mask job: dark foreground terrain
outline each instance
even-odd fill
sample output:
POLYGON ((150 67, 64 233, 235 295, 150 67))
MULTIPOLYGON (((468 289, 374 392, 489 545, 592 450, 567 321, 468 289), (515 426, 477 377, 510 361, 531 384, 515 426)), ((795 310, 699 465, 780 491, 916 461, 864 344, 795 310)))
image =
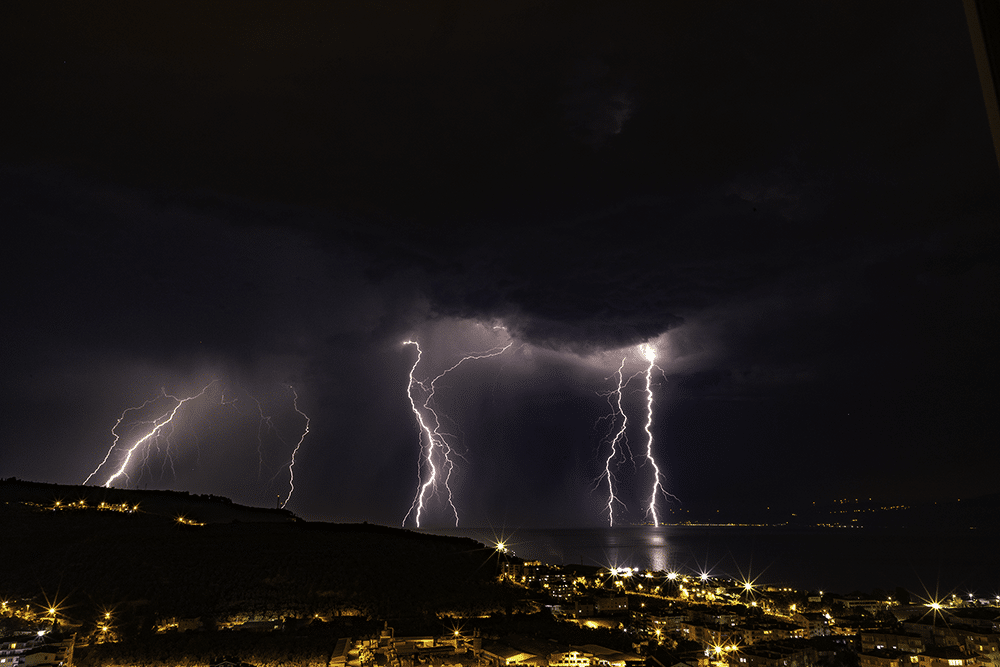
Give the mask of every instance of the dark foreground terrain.
POLYGON ((203 623, 234 623, 243 620, 341 616, 408 617, 441 611, 468 614, 503 604, 503 591, 495 581, 497 559, 493 551, 470 539, 442 537, 366 524, 335 524, 302 522, 286 511, 242 508, 220 498, 36 484, 8 480, 0 483, 0 523, 6 536, 0 579, 0 596, 31 601, 43 609, 56 601, 66 622, 86 622, 101 610, 114 608, 120 633, 146 633, 169 618, 201 618, 203 623))

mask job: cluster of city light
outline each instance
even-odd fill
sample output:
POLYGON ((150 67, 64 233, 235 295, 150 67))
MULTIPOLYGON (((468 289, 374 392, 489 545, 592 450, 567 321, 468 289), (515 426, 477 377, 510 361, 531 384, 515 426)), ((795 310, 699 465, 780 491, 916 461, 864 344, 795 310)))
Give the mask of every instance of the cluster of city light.
POLYGON ((108 609, 105 609, 101 612, 97 627, 99 631, 99 635, 96 640, 98 644, 106 641, 111 641, 113 638, 112 615, 112 611, 108 609))
POLYGON ((423 354, 418 341, 408 340, 401 344, 414 346, 417 351, 417 357, 409 373, 407 396, 420 430, 421 453, 418 464, 418 482, 415 497, 402 522, 404 527, 412 514, 416 526, 420 528, 423 513, 430 498, 442 494, 457 526, 460 520, 450 483, 455 464, 453 457, 452 435, 441 431, 442 426, 439 413, 434 404, 438 381, 467 361, 499 356, 513 345, 513 341, 492 348, 484 352, 466 356, 430 380, 419 380, 414 376, 423 354), (417 387, 424 392, 422 404, 414 395, 417 387))
MULTIPOLYGON (((611 585, 616 589, 626 590, 654 597, 669 597, 674 594, 681 599, 696 598, 711 601, 724 596, 751 606, 756 606, 756 598, 761 589, 758 583, 760 575, 751 579, 742 575, 736 578, 718 575, 711 569, 700 567, 689 573, 683 573, 678 569, 655 571, 612 565, 607 565, 593 584, 599 587, 611 585), (661 594, 661 589, 668 584, 667 588, 661 594)), ((583 577, 572 582, 578 586, 587 586, 588 582, 583 577)), ((788 592, 792 590, 788 588, 768 588, 780 592, 788 592)))
POLYGON ((0 614, 7 617, 16 618, 24 621, 33 622, 38 621, 40 616, 44 619, 44 609, 40 611, 37 607, 23 600, 16 600, 9 599, 0 601, 0 614))
POLYGON ((730 662, 730 654, 734 653, 738 653, 741 647, 738 642, 714 643, 704 650, 704 655, 713 660, 713 664, 728 665, 730 662))
POLYGON ((180 525, 191 526, 203 526, 206 524, 204 522, 200 522, 189 518, 184 515, 180 515, 175 517, 175 523, 180 525))
POLYGON ((73 502, 66 503, 61 500, 55 500, 46 508, 55 511, 93 509, 99 511, 108 511, 124 513, 133 513, 139 511, 139 504, 130 504, 126 502, 116 503, 108 503, 103 501, 93 506, 89 506, 85 500, 81 499, 73 502))

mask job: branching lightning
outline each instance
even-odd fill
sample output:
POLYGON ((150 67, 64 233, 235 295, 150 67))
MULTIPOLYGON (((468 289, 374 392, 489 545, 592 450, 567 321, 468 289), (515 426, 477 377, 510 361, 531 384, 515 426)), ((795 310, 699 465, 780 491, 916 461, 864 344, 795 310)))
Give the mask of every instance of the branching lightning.
POLYGON ((656 355, 651 344, 638 345, 638 352, 647 363, 645 368, 625 379, 624 371, 629 355, 624 356, 614 376, 618 379, 615 390, 600 393, 607 398, 612 410, 610 417, 613 424, 604 441, 609 444, 610 450, 603 460, 603 471, 594 481, 595 487, 607 485, 607 501, 605 505, 610 526, 614 526, 616 506, 627 509, 617 490, 618 480, 614 469, 615 461, 619 467, 627 462, 635 463, 628 441, 629 420, 623 404, 624 390, 633 379, 641 375, 645 377, 645 396, 646 418, 643 428, 645 435, 645 461, 649 463, 653 472, 652 486, 645 514, 651 518, 654 526, 660 525, 656 502, 660 496, 675 498, 665 490, 663 474, 654 456, 652 427, 654 398, 652 380, 653 368, 662 371, 655 363, 656 355), (616 431, 614 427, 620 415, 621 420, 616 431))
POLYGON ((298 442, 292 452, 291 459, 288 467, 289 473, 289 484, 290 488, 288 494, 285 499, 281 504, 282 509, 287 504, 294 490, 294 474, 295 456, 309 432, 310 418, 297 406, 298 397, 297 393, 293 387, 289 386, 293 394, 293 409, 306 420, 304 430, 298 442))
POLYGON ((422 358, 422 351, 417 341, 407 340, 402 345, 414 345, 417 350, 417 357, 410 370, 407 395, 421 433, 421 453, 418 468, 418 488, 410 508, 402 522, 403 526, 412 514, 419 529, 426 500, 442 491, 446 494, 446 501, 454 517, 456 528, 459 524, 459 515, 450 485, 451 476, 454 469, 453 449, 450 439, 452 434, 441 432, 440 416, 432 405, 438 381, 466 361, 498 356, 511 347, 513 341, 478 354, 466 356, 428 382, 417 380, 414 374, 422 358), (420 408, 414 396, 415 385, 427 393, 420 408), (425 411, 433 420, 433 426, 424 415, 425 411), (428 472, 424 480, 424 469, 428 472))
POLYGON ((140 410, 146 407, 158 397, 154 397, 145 401, 141 406, 127 408, 121 415, 114 426, 112 427, 111 432, 114 437, 113 441, 104 458, 95 470, 84 480, 83 485, 86 485, 90 480, 107 462, 112 453, 115 449, 120 439, 120 434, 117 433, 117 429, 128 413, 140 410))
POLYGON ((622 419, 621 426, 610 441, 610 451, 605 462, 604 473, 595 481, 599 484, 606 479, 608 488, 608 501, 606 506, 608 513, 609 525, 614 526, 614 508, 616 503, 625 507, 624 503, 616 496, 615 489, 616 478, 612 470, 612 463, 620 454, 619 444, 624 449, 628 419, 622 407, 622 391, 626 383, 624 379, 623 372, 627 357, 623 357, 621 364, 617 370, 618 384, 616 389, 612 393, 615 397, 615 415, 621 415, 622 419))
MULTIPOLYGON (((207 394, 223 381, 217 378, 202 387, 199 392, 182 398, 168 393, 162 388, 159 394, 138 406, 126 408, 121 414, 111 430, 113 440, 102 461, 84 481, 85 486, 107 465, 114 454, 117 458, 117 468, 104 483, 104 487, 109 487, 122 477, 130 483, 129 468, 136 466, 135 461, 141 459, 139 466, 141 480, 142 472, 150 471, 149 460, 154 451, 162 453, 161 475, 165 474, 168 463, 176 478, 173 448, 171 440, 184 405, 207 394), (154 418, 128 422, 127 426, 132 429, 143 427, 137 439, 126 449, 122 445, 123 438, 128 437, 120 431, 129 415, 141 412, 160 398, 173 400, 172 406, 158 413, 154 418)), ((249 394, 245 394, 256 404, 257 428, 258 479, 263 467, 263 435, 265 427, 272 432, 280 443, 287 445, 275 425, 271 416, 266 415, 260 400, 249 394)), ((310 428, 310 419, 298 406, 298 395, 293 387, 288 387, 293 393, 292 406, 296 413, 305 419, 305 427, 291 454, 291 459, 287 465, 289 477, 289 492, 280 506, 285 507, 294 490, 294 469, 297 454, 310 428)), ((219 405, 231 407, 237 414, 242 414, 236 404, 242 399, 235 397, 227 400, 226 391, 220 391, 219 405)), ((198 441, 197 433, 193 433, 194 440, 198 441)))
MULTIPOLYGON (((129 480, 126 469, 136 449, 145 444, 151 444, 172 421, 179 410, 184 404, 205 394, 219 380, 214 380, 209 383, 197 394, 181 399, 162 391, 162 396, 178 401, 173 409, 152 421, 153 428, 138 440, 128 449, 123 461, 118 469, 102 486, 109 488, 116 479, 122 476, 129 480)), ((114 431, 131 409, 127 409, 111 431, 115 436, 115 441, 101 465, 86 479, 89 480, 104 465, 118 441, 118 434, 114 431)), ((150 400, 142 405, 148 405, 150 400)))
MULTIPOLYGON (((436 484, 437 468, 434 462, 434 449, 436 445, 433 432, 426 424, 413 396, 413 388, 415 384, 419 384, 413 375, 422 357, 422 351, 417 341, 404 341, 403 345, 414 345, 417 350, 417 357, 410 371, 407 392, 411 407, 419 425, 423 437, 427 438, 427 446, 422 448, 422 457, 426 458, 427 465, 430 470, 427 480, 420 485, 420 466, 418 466, 418 479, 419 489, 415 500, 403 521, 403 526, 416 506, 416 524, 419 528, 424 497, 428 490, 436 484)), ((457 509, 452 505, 456 518, 456 526, 458 521, 457 509)))

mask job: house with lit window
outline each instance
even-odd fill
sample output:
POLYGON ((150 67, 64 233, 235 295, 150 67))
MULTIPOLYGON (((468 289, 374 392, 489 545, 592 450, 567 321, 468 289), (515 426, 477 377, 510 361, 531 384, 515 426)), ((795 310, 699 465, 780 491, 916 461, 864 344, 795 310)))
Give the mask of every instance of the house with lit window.
POLYGON ((813 667, 817 661, 817 650, 804 640, 790 640, 779 642, 769 642, 743 647, 728 654, 726 660, 730 667, 813 667))
POLYGON ((570 650, 563 652, 558 652, 550 654, 548 664, 549 667, 590 667, 594 659, 594 655, 578 650, 570 650))
POLYGON ((994 632, 982 632, 975 630, 968 630, 961 633, 967 653, 978 653, 983 661, 991 667, 1000 667, 1000 633, 994 632))
POLYGON ((954 622, 985 633, 995 633, 1000 632, 1000 611, 995 607, 967 607, 963 608, 956 608, 948 610, 950 616, 954 622))
POLYGON ((805 629, 805 633, 807 637, 815 637, 828 636, 831 634, 830 627, 830 620, 829 616, 823 613, 815 612, 800 612, 792 616, 793 622, 805 629))
POLYGON ((659 616, 655 615, 646 615, 645 617, 654 629, 659 629, 664 632, 677 632, 681 631, 681 624, 690 621, 690 617, 686 614, 674 614, 670 615, 659 616))
POLYGON ((806 638, 806 630, 800 626, 790 623, 776 620, 774 621, 753 623, 737 626, 735 629, 743 639, 744 644, 755 644, 764 642, 806 638))
POLYGON ((680 632, 685 638, 699 643, 706 647, 728 644, 737 639, 742 639, 739 629, 728 626, 706 626, 693 622, 682 622, 680 625, 680 632))
POLYGON ((910 667, 910 654, 897 649, 883 649, 874 649, 858 652, 858 657, 859 667, 910 667))
POLYGON ((860 609, 873 614, 877 612, 888 608, 888 603, 884 601, 858 598, 845 598, 840 601, 848 611, 860 609))
MULTIPOLYGON (((537 664, 539 660, 540 656, 520 649, 496 642, 484 642, 481 657, 494 667, 505 667, 510 665, 537 664)), ((585 666, 572 666, 575 667, 587 667, 585 666)))
POLYGON ((628 613, 628 602, 626 596, 613 596, 615 597, 599 598, 595 600, 595 611, 599 614, 628 613))
POLYGON ((902 651, 915 654, 924 651, 926 644, 923 636, 917 633, 901 632, 890 632, 864 631, 860 634, 861 651, 867 652, 885 649, 902 651))
POLYGON ((926 649, 921 653, 909 656, 910 667, 984 667, 985 663, 978 654, 971 654, 953 646, 933 646, 926 649))
POLYGON ((0 667, 56 667, 71 664, 75 635, 64 637, 43 632, 37 633, 16 635, 0 638, 0 667))
POLYGON ((618 651, 600 645, 592 644, 587 644, 582 646, 572 646, 574 650, 579 651, 592 657, 592 664, 602 667, 625 667, 630 664, 644 663, 645 659, 637 654, 618 651))

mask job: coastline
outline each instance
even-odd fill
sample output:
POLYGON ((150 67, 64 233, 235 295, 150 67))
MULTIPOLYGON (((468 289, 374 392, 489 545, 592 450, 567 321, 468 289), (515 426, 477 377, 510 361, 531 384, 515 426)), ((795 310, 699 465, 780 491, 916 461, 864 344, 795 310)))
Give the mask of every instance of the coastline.
POLYGON ((516 556, 556 565, 579 564, 601 567, 628 566, 643 570, 668 571, 690 574, 709 572, 714 576, 755 578, 759 584, 844 592, 894 588, 901 585, 919 596, 943 592, 1000 594, 1000 571, 994 555, 1000 551, 1000 531, 992 529, 947 528, 931 530, 916 528, 846 528, 765 526, 669 525, 586 528, 523 529, 503 531, 487 528, 432 529, 424 532, 473 538, 490 546, 503 537, 516 556))

